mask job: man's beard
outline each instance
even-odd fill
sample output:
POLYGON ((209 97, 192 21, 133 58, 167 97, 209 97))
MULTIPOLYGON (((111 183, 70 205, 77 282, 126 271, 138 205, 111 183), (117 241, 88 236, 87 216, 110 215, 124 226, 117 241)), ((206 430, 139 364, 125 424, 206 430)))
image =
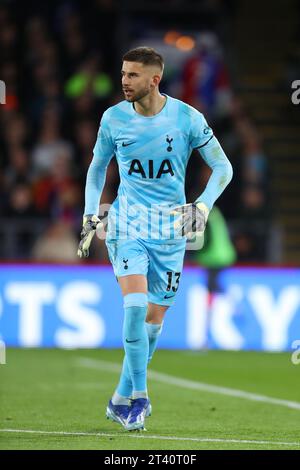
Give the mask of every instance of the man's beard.
POLYGON ((146 87, 144 88, 135 94, 130 98, 126 98, 125 96, 126 101, 131 102, 135 102, 140 100, 149 94, 150 90, 150 88, 146 88, 146 87))

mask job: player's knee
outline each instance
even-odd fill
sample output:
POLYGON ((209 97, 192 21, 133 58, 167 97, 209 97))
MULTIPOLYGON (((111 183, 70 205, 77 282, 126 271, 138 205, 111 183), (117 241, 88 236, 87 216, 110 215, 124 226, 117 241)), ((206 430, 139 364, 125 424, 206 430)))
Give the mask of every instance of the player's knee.
POLYGON ((139 335, 141 328, 143 328, 146 317, 147 305, 147 294, 141 293, 131 293, 124 296, 124 308, 125 312, 124 323, 124 334, 127 336, 135 335, 139 335))
POLYGON ((147 316, 146 318, 146 322, 150 324, 162 324, 166 312, 169 307, 167 306, 163 306, 152 304, 150 304, 148 308, 147 316))
POLYGON ((140 292, 136 292, 138 293, 130 293, 124 296, 124 308, 139 307, 143 308, 148 306, 148 298, 147 294, 140 292))

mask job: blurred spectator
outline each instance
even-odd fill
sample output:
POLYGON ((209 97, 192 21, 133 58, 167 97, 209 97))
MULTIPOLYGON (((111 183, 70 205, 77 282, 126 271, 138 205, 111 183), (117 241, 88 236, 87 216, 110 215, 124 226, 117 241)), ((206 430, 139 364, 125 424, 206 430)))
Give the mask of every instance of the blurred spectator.
POLYGON ((73 73, 78 66, 85 58, 89 51, 87 40, 88 35, 83 34, 80 16, 71 5, 65 4, 59 8, 57 12, 56 25, 62 46, 62 52, 64 59, 64 77, 68 77, 73 73))
POLYGON ((245 183, 251 183, 259 185, 264 185, 266 182, 267 171, 266 158, 263 153, 262 146, 258 133, 254 126, 251 122, 250 119, 244 116, 237 115, 234 121, 234 125, 236 133, 240 140, 242 147, 243 156, 242 163, 242 178, 245 183))
POLYGON ((199 34, 196 53, 189 58, 184 65, 182 73, 182 100, 190 104, 200 111, 206 114, 207 117, 214 120, 228 114, 230 110, 231 92, 228 73, 227 69, 221 55, 221 49, 215 34, 206 32, 199 34))
POLYGON ((53 169, 55 161, 58 154, 64 154, 65 158, 71 161, 73 156, 73 148, 71 144, 63 139, 60 134, 60 128, 59 117, 53 108, 46 108, 44 112, 43 117, 40 134, 37 143, 33 149, 32 158, 33 172, 36 177, 47 174, 53 169))
POLYGON ((262 148, 262 144, 257 130, 240 104, 235 107, 233 115, 234 128, 240 143, 240 152, 239 165, 240 169, 238 177, 239 187, 238 204, 236 204, 236 212, 232 229, 233 233, 233 237, 237 252, 239 261, 248 262, 265 262, 269 261, 269 252, 268 245, 271 239, 271 228, 272 224, 270 210, 270 205, 268 202, 268 177, 267 160, 262 148))
POLYGON ((81 96, 88 90, 96 98, 104 99, 109 97, 112 92, 113 87, 111 78, 104 72, 99 69, 99 59, 96 55, 92 55, 82 63, 77 72, 69 78, 65 85, 65 93, 70 98, 81 96))
POLYGON ((62 222, 56 222, 51 225, 48 228, 42 236, 38 239, 33 248, 32 255, 34 260, 39 261, 73 262, 78 261, 77 253, 78 241, 69 225, 62 222))
MULTIPOLYGON (((214 206, 209 215, 204 237, 204 245, 202 249, 194 254, 194 258, 197 263, 203 267, 208 268, 213 271, 216 271, 224 267, 234 264, 236 260, 236 253, 230 237, 229 230, 225 220, 221 212, 217 206, 214 206)), ((208 284, 210 292, 218 291, 217 286, 208 284)), ((215 277, 213 274, 213 280, 215 277)))
POLYGON ((81 227, 82 223, 82 211, 80 207, 81 198, 80 197, 80 188, 75 182, 71 182, 62 186, 56 195, 56 199, 53 201, 51 214, 54 220, 60 220, 68 223, 74 230, 78 232, 81 227))
MULTIPOLYGON (((14 244, 14 258, 27 258, 31 250, 33 239, 32 229, 33 231, 35 226, 30 226, 30 223, 34 221, 38 215, 34 206, 31 188, 29 184, 23 183, 19 183, 11 188, 7 204, 3 210, 3 215, 7 224, 11 224, 11 227, 3 227, 9 230, 15 225, 15 233, 13 234, 14 244)), ((9 231, 7 236, 10 236, 9 231)))
POLYGON ((4 136, 7 152, 17 147, 26 147, 28 144, 28 139, 29 129, 24 116, 20 114, 12 113, 7 116, 3 117, 4 125, 4 136))
POLYGON ((17 148, 12 148, 9 154, 9 158, 8 165, 4 173, 4 185, 7 190, 17 183, 24 182, 30 182, 31 178, 30 168, 28 154, 23 147, 15 147, 17 148))
POLYGON ((268 261, 268 243, 270 240, 270 226, 271 224, 269 211, 266 204, 264 191, 255 184, 248 184, 242 189, 239 207, 239 217, 234 230, 234 240, 238 255, 240 261, 256 262, 261 261, 268 261))
POLYGON ((112 78, 102 68, 99 54, 92 54, 82 62, 74 73, 69 77, 64 86, 65 97, 68 101, 69 116, 72 121, 74 115, 83 120, 87 120, 91 119, 95 121, 99 122, 99 115, 101 116, 105 109, 111 105, 111 99, 113 88, 112 78))
POLYGON ((98 130, 96 121, 89 119, 79 119, 74 125, 72 140, 75 144, 76 152, 76 160, 79 169, 82 169, 82 176, 84 180, 87 170, 92 158, 93 154, 93 149, 95 144, 95 140, 98 130))
POLYGON ((37 216, 36 210, 34 206, 31 187, 30 185, 24 182, 25 183, 18 183, 11 188, 7 207, 4 210, 4 216, 10 217, 29 218, 33 218, 37 216))
POLYGON ((78 214, 80 213, 79 201, 79 192, 76 181, 72 174, 72 166, 71 157, 68 148, 61 147, 56 153, 53 153, 53 157, 48 172, 43 173, 40 177, 36 179, 34 186, 35 204, 39 211, 52 217, 71 218, 74 225, 77 229, 78 214))

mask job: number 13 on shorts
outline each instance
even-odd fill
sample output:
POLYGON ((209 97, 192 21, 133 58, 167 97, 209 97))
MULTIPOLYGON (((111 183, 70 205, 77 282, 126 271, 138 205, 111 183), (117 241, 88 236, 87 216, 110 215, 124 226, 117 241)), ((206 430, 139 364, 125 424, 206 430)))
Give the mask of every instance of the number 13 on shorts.
POLYGON ((167 271, 167 289, 166 287, 167 292, 173 291, 171 292, 177 292, 179 285, 180 278, 181 274, 180 272, 176 272, 174 273, 170 271, 167 271))

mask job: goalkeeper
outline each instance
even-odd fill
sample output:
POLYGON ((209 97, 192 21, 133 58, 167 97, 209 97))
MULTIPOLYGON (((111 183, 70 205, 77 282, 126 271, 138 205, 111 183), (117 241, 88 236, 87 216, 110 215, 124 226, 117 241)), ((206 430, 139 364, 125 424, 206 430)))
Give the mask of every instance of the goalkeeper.
POLYGON ((106 412, 107 417, 120 424, 127 430, 144 429, 145 419, 152 412, 147 390, 147 365, 154 353, 162 329, 165 312, 174 301, 179 285, 187 239, 191 245, 198 235, 203 235, 208 215, 215 201, 223 191, 232 178, 232 167, 203 115, 191 106, 159 92, 159 86, 163 73, 163 59, 153 48, 139 47, 128 52, 123 56, 122 73, 122 86, 125 100, 106 110, 102 117, 93 157, 87 175, 85 194, 85 208, 78 256, 88 257, 90 243, 97 227, 102 228, 98 217, 99 203, 105 180, 106 169, 112 157, 116 155, 120 176, 120 184, 117 197, 109 210, 106 243, 109 256, 123 295, 124 305, 123 329, 124 359, 119 383, 108 404, 106 412), (201 156, 213 171, 204 191, 194 202, 186 205, 184 188, 187 163, 193 149, 198 149, 201 156))

